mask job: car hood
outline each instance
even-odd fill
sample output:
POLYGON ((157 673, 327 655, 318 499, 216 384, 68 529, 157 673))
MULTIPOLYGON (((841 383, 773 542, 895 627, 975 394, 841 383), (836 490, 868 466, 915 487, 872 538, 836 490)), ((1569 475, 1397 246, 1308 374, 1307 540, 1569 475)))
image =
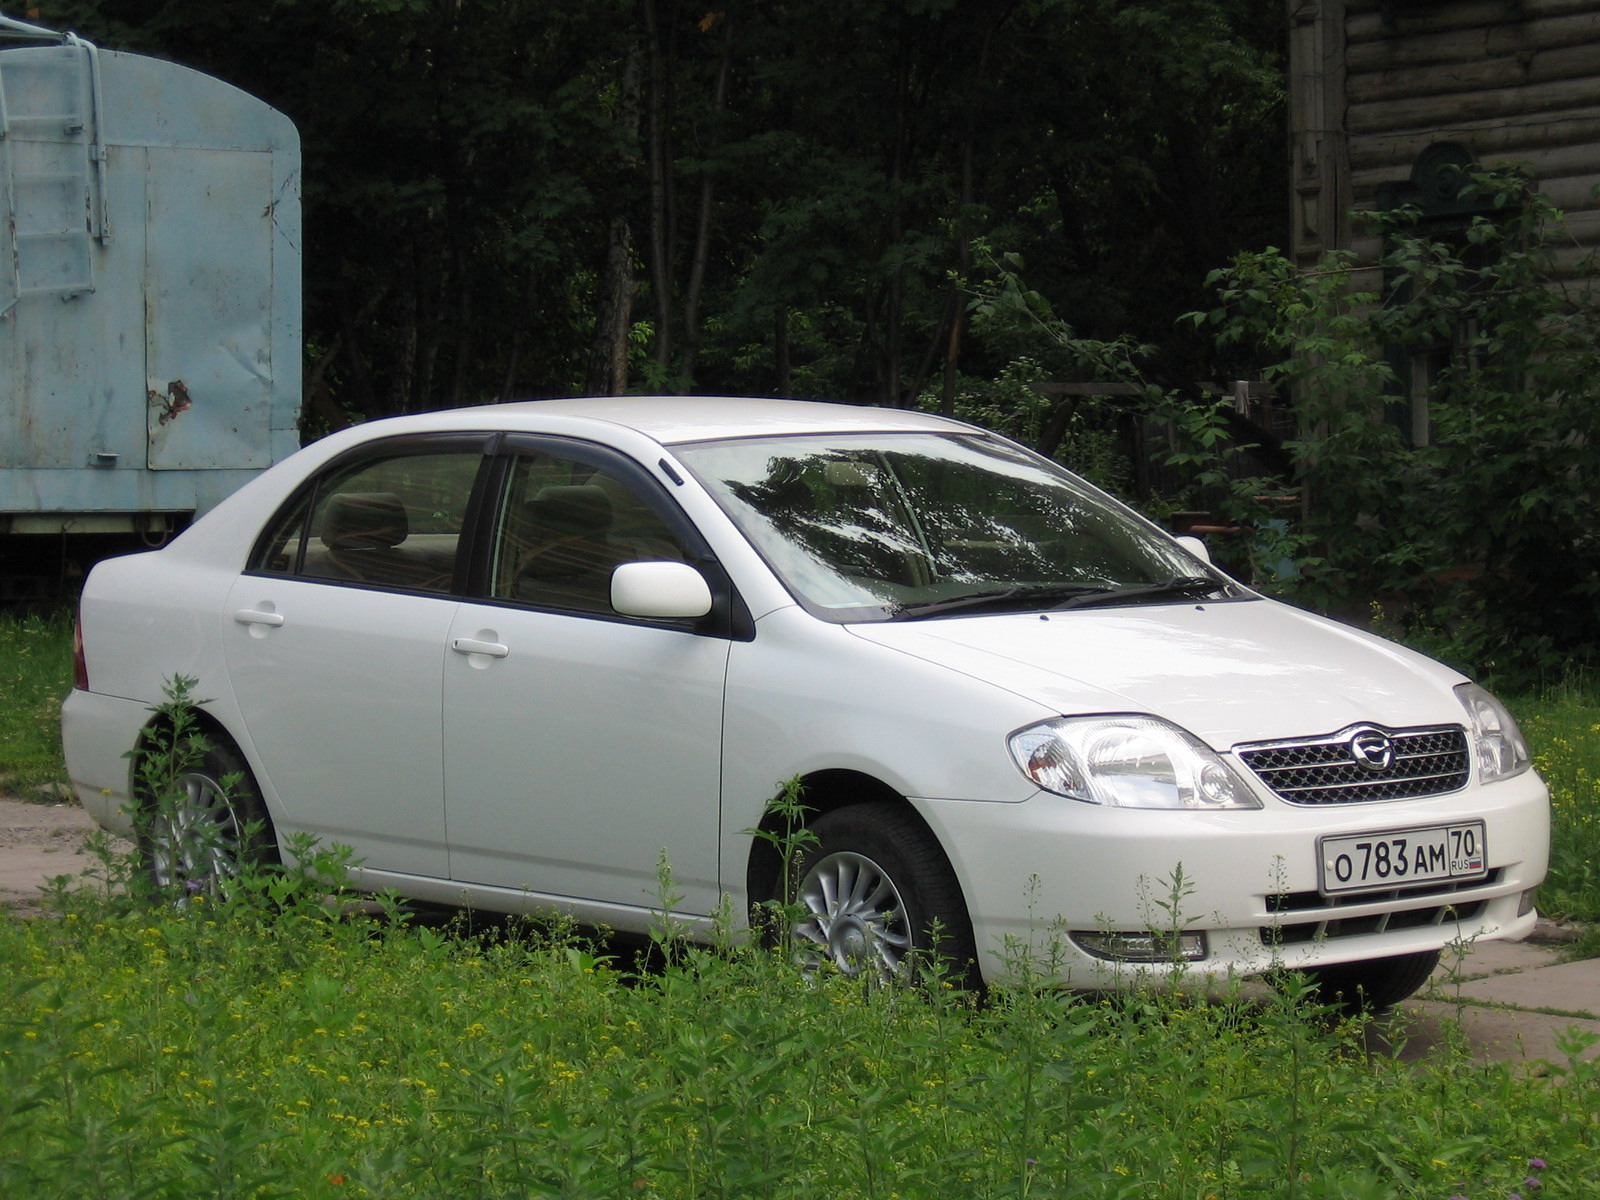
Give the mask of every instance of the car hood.
POLYGON ((1393 643, 1268 599, 1172 604, 1046 613, 1002 614, 850 626, 856 636, 957 671, 1035 700, 1053 713, 1138 712, 1165 716, 1219 749, 1246 742, 1334 733, 1361 721, 1395 727, 1462 722, 1465 713, 1450 690, 1464 678, 1444 666, 1393 643))

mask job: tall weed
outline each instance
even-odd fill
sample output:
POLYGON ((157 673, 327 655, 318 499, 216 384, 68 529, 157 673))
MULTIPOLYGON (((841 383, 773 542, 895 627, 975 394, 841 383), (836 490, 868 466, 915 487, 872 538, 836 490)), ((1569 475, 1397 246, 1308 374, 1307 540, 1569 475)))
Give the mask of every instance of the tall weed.
POLYGON ((1418 1067, 1365 1053, 1358 1032, 1295 997, 1198 1001, 1160 992, 1083 999, 1020 979, 981 1005, 942 985, 865 988, 849 977, 801 972, 780 950, 679 948, 659 970, 635 976, 569 930, 527 926, 495 938, 348 914, 324 899, 339 886, 337 854, 318 873, 245 871, 225 896, 157 907, 91 889, 59 891, 45 917, 0 921, 0 1194, 34 1198, 95 1197, 704 1197, 1423 1197, 1444 1200, 1469 1180, 1511 1180, 1537 1157, 1548 1196, 1593 1194, 1600 1181, 1592 1134, 1598 1078, 1577 1044, 1558 1087, 1448 1052, 1418 1067))

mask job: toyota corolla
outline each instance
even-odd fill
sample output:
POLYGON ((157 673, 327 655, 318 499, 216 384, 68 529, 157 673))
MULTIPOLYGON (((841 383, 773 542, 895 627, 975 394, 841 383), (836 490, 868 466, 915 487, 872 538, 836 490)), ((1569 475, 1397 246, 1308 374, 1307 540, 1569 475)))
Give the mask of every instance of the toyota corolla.
POLYGON ((931 415, 793 401, 620 397, 501 405, 376 421, 323 439, 261 475, 161 550, 100 563, 81 596, 79 678, 62 714, 69 770, 80 801, 104 826, 139 838, 160 881, 208 886, 300 834, 352 848, 359 886, 487 910, 561 913, 625 931, 649 928, 666 863, 684 920, 707 930, 727 897, 741 915, 787 899, 796 943, 812 962, 892 976, 915 954, 941 954, 957 972, 992 981, 1026 953, 1074 986, 1111 986, 1147 971, 1236 976, 1296 967, 1381 1006, 1415 991, 1452 940, 1519 937, 1530 929, 1548 849, 1548 798, 1513 719, 1495 698, 1454 671, 1397 645, 1263 597, 1212 567, 1201 544, 1172 537, 1057 465, 989 432, 931 415), (206 747, 160 804, 139 765, 169 715, 155 711, 176 679, 187 679, 206 747), (772 800, 797 783, 806 826, 793 879, 785 881, 772 800))

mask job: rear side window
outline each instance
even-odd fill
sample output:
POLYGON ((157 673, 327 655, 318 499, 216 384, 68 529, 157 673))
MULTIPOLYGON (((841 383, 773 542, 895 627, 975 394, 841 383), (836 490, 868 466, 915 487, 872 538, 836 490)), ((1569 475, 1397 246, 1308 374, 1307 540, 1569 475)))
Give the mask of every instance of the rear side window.
POLYGON ((364 586, 444 593, 451 591, 474 484, 483 458, 477 450, 454 450, 399 454, 338 466, 281 514, 257 548, 250 565, 253 571, 364 586))

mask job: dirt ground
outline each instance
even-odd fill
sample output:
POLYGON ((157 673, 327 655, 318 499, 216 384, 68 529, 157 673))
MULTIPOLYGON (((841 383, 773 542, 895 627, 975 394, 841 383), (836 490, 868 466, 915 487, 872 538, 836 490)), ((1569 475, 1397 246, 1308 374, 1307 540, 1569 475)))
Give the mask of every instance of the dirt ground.
POLYGON ((62 875, 78 875, 95 864, 93 858, 84 852, 84 844, 96 827, 85 811, 73 804, 25 803, 14 799, 0 798, 0 905, 29 907, 50 879, 62 875))

